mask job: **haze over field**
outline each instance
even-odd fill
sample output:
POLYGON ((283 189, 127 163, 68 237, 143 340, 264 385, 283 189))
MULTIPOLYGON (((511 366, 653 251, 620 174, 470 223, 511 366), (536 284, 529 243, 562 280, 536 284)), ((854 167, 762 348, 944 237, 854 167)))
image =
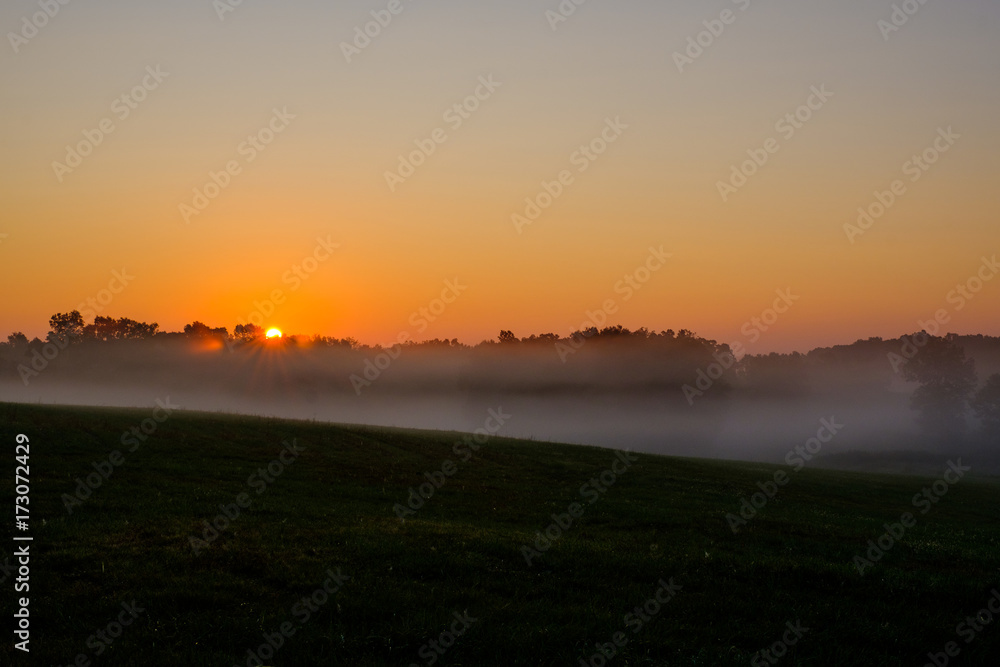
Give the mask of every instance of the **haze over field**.
MULTIPOLYGON (((683 332, 632 332, 619 328, 595 329, 564 338, 552 335, 519 339, 510 332, 471 348, 451 340, 373 348, 348 340, 295 337, 266 339, 240 329, 239 338, 207 327, 131 339, 105 339, 115 323, 101 322, 103 329, 88 325, 74 342, 66 342, 65 331, 52 331, 49 343, 25 341, 0 345, 0 400, 68 404, 182 408, 340 422, 462 431, 633 449, 663 454, 779 462, 823 429, 823 456, 851 451, 932 451, 939 455, 967 452, 983 443, 965 438, 988 427, 972 416, 967 404, 976 389, 998 401, 985 386, 992 375, 1000 379, 1000 338, 916 335, 888 341, 874 339, 800 355, 746 355, 737 361, 730 347, 683 332), (934 390, 929 408, 915 400, 922 386, 965 375, 928 341, 968 357, 972 375, 960 389, 934 390), (907 375, 910 367, 928 361, 933 371, 925 378, 907 375)), ((989 417, 985 408, 975 415, 989 417)))

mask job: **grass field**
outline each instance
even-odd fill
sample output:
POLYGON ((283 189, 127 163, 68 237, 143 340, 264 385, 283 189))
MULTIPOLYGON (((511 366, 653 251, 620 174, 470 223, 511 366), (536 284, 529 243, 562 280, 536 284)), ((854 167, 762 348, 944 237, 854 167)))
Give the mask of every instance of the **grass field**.
MULTIPOLYGON (((923 514, 912 499, 937 478, 874 475, 635 454, 629 465, 613 450, 492 438, 473 453, 461 435, 181 412, 156 423, 152 411, 0 404, 0 421, 9 454, 3 499, 13 511, 15 434, 30 438, 30 660, 5 641, 0 663, 22 665, 602 665, 922 665, 952 641, 961 652, 949 665, 995 665, 1000 654, 1000 621, 956 629, 988 604, 1000 581, 1000 484, 969 472, 923 514), (736 535, 725 518, 781 470, 789 479, 736 535), (917 522, 862 575, 853 561, 907 511, 917 522), (393 512, 430 473, 442 485, 404 522, 393 512), (121 437, 144 422, 149 435, 121 437), (607 644, 614 657, 595 656, 597 644, 607 644), (214 520, 222 528, 214 538, 204 522, 214 520), (259 651, 269 635, 279 649, 259 651), (553 540, 534 544, 547 527, 553 540), (78 490, 90 473, 94 488, 78 490), (528 564, 524 545, 537 549, 528 564)), ((4 570, 5 615, 12 613, 15 572, 4 570)))

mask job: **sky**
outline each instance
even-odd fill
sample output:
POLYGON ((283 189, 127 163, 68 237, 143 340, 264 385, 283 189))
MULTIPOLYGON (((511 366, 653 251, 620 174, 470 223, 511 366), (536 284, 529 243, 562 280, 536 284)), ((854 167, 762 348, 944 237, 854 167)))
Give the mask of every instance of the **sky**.
POLYGON ((44 336, 52 313, 70 311, 154 321, 171 331, 195 320, 230 328, 248 320, 291 333, 354 337, 368 344, 451 337, 473 344, 507 329, 520 336, 607 323, 658 330, 685 328, 721 342, 742 342, 749 352, 791 351, 913 332, 937 316, 943 331, 1000 335, 1000 301, 997 167, 1000 4, 990 0, 935 2, 752 0, 666 3, 641 0, 462 2, 458 0, 266 1, 9 0, 0 7, 0 115, 0 332, 44 336))

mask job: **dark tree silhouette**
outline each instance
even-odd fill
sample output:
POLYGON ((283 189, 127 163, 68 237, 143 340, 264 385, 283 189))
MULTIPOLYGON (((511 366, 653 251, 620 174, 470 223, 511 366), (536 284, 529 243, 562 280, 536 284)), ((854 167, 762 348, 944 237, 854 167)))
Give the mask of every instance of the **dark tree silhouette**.
POLYGON ((976 417, 982 421, 983 431, 988 435, 995 437, 1000 437, 1000 374, 995 374, 990 377, 982 388, 976 393, 971 402, 976 417))
POLYGON ((560 335, 553 333, 544 333, 539 335, 533 334, 529 337, 522 339, 521 342, 534 343, 541 343, 552 344, 557 343, 560 339, 560 335))
POLYGON ((100 341, 125 340, 132 339, 144 339, 153 337, 159 328, 157 323, 150 324, 133 320, 129 318, 123 318, 115 319, 110 317, 96 316, 93 323, 84 327, 84 334, 87 338, 100 341))
POLYGON ((606 327, 600 331, 600 336, 628 336, 633 333, 628 329, 619 324, 617 325, 606 327))
POLYGON ((310 339, 313 344, 329 347, 339 347, 347 349, 356 349, 362 347, 360 343, 353 337, 349 337, 341 339, 319 335, 315 335, 310 339))
POLYGON ((119 319, 119 326, 122 331, 125 338, 130 339, 146 339, 154 337, 158 332, 159 326, 157 322, 150 323, 140 322, 125 318, 119 319))
POLYGON ((514 343, 518 342, 518 338, 509 330, 501 330, 497 340, 501 343, 514 343))
POLYGON ((107 341, 120 339, 118 325, 115 319, 110 317, 96 316, 93 323, 84 327, 84 334, 87 338, 102 341, 107 341))
POLYGON ((29 342, 27 336, 22 332, 14 332, 7 336, 7 343, 14 349, 21 349, 27 346, 29 342))
POLYGON ((68 313, 59 313, 55 314, 50 318, 49 323, 51 329, 48 335, 48 339, 53 342, 58 341, 68 343, 72 343, 77 342, 83 338, 85 324, 82 316, 78 310, 74 310, 68 313))
POLYGON ((252 323, 245 324, 237 324, 234 330, 234 338, 241 342, 247 343, 264 338, 265 332, 263 328, 252 323))
POLYGON ((927 342, 902 368, 902 374, 907 380, 919 383, 911 398, 911 406, 919 412, 918 421, 928 434, 938 436, 952 436, 966 432, 965 418, 969 408, 968 400, 976 384, 974 360, 966 358, 965 349, 948 338, 933 337, 924 333, 913 336, 914 341, 922 335, 926 337, 927 342))
POLYGON ((190 324, 184 326, 184 333, 186 337, 191 338, 222 337, 228 337, 228 330, 224 327, 212 328, 198 321, 196 321, 190 324))

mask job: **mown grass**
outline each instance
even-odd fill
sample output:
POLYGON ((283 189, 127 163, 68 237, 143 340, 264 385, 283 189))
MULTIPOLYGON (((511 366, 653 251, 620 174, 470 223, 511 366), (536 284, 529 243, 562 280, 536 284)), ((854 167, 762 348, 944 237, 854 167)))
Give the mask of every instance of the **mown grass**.
MULTIPOLYGON (((757 653, 780 639, 789 620, 810 628, 779 665, 922 665, 949 641, 958 641, 962 654, 950 664, 993 665, 1000 654, 1000 622, 988 625, 967 645, 955 626, 983 607, 1000 583, 1000 484, 967 476, 924 516, 910 502, 931 479, 804 469, 736 536, 724 519, 780 467, 643 455, 530 567, 520 550, 580 496, 580 486, 613 465, 612 450, 495 438, 466 463, 451 452, 460 435, 184 412, 175 413, 134 453, 120 443, 121 434, 150 416, 151 411, 0 404, 0 421, 10 458, 3 499, 13 508, 13 435, 23 432, 31 438, 31 659, 5 643, 0 660, 12 664, 69 665, 82 653, 94 665, 247 665, 247 653, 287 621, 297 630, 264 665, 427 665, 420 649, 451 626, 454 611, 478 618, 435 665, 578 665, 618 631, 629 641, 607 665, 749 665, 757 653), (918 524, 861 577, 851 561, 905 511, 917 513, 918 524), (392 510, 448 458, 459 468, 415 516, 401 523, 392 510), (127 460, 71 514, 62 498, 116 448, 127 460), (243 491, 253 502, 198 556, 189 539, 243 491), (271 462, 293 437, 306 450, 260 494, 246 484, 254 470, 271 462), (116 619, 122 603, 134 600, 146 611, 98 656, 87 639, 116 619), (683 589, 635 633, 624 616, 656 594, 660 579, 672 579, 683 589), (351 579, 302 624, 292 607, 338 569, 351 579)), ((8 576, 4 600, 13 601, 13 576, 8 576)))

